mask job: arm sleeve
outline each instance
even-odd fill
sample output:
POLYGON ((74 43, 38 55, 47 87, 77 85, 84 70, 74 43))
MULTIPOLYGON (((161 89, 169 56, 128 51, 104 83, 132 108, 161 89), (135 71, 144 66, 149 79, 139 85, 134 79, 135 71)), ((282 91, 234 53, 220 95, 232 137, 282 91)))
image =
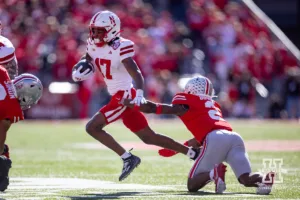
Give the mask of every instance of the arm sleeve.
POLYGON ((122 41, 120 47, 120 59, 121 61, 129 57, 133 57, 135 55, 134 46, 134 42, 133 42, 129 40, 124 40, 126 41, 122 41))
POLYGON ((10 103, 9 109, 6 110, 6 114, 4 118, 7 119, 12 123, 16 123, 22 120, 24 120, 24 116, 23 111, 22 112, 20 105, 16 102, 12 102, 14 103, 10 103))

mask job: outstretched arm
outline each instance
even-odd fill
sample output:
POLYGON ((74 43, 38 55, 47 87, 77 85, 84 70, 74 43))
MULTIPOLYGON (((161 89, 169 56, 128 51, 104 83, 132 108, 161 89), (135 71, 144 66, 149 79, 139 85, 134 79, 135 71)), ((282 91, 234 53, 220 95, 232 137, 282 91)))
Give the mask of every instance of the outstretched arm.
MULTIPOLYGON (((169 149, 163 148, 158 151, 158 152, 160 156, 165 157, 171 157, 179 153, 177 152, 169 149)), ((184 145, 190 147, 190 146, 196 149, 201 147, 201 144, 195 139, 197 138, 193 138, 189 140, 185 142, 184 141, 184 145)))
MULTIPOLYGON (((148 100, 147 100, 145 104, 141 104, 139 108, 139 110, 145 113, 149 113, 166 114, 172 114, 177 115, 179 116, 184 114, 188 111, 189 107, 187 105, 179 104, 167 104, 155 103, 148 100)), ((134 104, 131 104, 129 99, 123 99, 121 103, 126 106, 131 107, 129 108, 134 108, 134 104)))

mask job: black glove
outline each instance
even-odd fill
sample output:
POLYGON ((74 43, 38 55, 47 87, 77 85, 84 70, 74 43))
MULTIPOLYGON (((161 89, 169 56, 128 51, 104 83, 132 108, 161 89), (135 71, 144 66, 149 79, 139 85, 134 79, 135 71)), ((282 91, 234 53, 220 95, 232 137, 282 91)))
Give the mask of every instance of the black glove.
POLYGON ((195 155, 192 159, 191 157, 192 160, 196 160, 198 157, 200 153, 200 148, 192 148, 193 151, 194 149, 195 155))

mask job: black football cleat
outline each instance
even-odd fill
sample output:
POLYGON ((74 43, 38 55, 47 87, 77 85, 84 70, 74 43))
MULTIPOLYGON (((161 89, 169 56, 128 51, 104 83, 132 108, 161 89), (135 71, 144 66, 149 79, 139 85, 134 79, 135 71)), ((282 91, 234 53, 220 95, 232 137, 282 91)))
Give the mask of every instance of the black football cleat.
POLYGON ((1 176, 0 179, 0 191, 3 192, 6 190, 9 184, 9 177, 7 176, 1 176))
POLYGON ((122 172, 119 178, 119 181, 121 181, 125 179, 141 162, 141 159, 138 157, 134 155, 132 155, 126 159, 123 160, 123 167, 122 172))
POLYGON ((1 157, 0 155, 0 191, 2 191, 2 192, 6 190, 9 184, 9 176, 8 178, 9 171, 11 167, 12 162, 11 161, 10 159, 2 155, 1 157))

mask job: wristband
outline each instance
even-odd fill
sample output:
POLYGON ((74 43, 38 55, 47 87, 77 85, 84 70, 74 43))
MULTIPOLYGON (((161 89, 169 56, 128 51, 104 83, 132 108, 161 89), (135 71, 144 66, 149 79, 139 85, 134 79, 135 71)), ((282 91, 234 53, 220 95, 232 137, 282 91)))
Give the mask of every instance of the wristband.
POLYGON ((156 104, 156 114, 161 114, 162 112, 162 105, 160 104, 156 104))

